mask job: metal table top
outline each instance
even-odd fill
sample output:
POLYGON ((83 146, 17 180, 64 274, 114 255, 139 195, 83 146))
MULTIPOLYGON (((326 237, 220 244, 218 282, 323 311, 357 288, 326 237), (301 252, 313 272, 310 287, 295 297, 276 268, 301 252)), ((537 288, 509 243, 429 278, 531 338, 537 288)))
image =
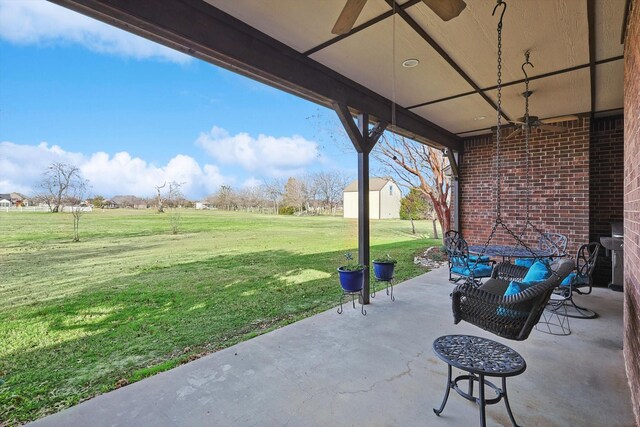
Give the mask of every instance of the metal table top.
POLYGON ((433 349, 437 356, 450 365, 468 372, 496 377, 506 377, 518 375, 525 371, 526 363, 523 357, 513 349, 495 341, 476 336, 462 335, 448 335, 437 338, 433 343, 433 349))

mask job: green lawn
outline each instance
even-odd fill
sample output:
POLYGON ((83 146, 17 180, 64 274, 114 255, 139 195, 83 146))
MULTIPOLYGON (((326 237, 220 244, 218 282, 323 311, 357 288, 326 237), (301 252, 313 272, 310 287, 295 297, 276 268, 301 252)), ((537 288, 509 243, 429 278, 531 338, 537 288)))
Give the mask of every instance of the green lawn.
MULTIPOLYGON (((0 425, 26 422, 60 410, 95 395, 170 368, 189 360, 335 306, 339 295, 336 267, 341 263, 343 252, 356 248, 357 222, 340 218, 267 216, 211 211, 184 211, 179 235, 170 234, 169 216, 148 211, 96 211, 82 216, 80 242, 72 243, 72 220, 70 214, 26 213, 0 213, 0 425)), ((414 253, 438 242, 410 235, 409 221, 372 221, 372 256, 390 254, 398 259, 397 277, 404 280, 425 271, 412 264, 414 253)), ((418 232, 430 232, 430 224, 418 222, 418 232)))

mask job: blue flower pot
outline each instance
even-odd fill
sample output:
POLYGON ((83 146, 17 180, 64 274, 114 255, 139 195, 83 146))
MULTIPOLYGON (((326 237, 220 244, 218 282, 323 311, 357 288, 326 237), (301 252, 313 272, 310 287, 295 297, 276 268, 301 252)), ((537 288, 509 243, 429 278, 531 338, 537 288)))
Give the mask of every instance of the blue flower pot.
POLYGON ((377 280, 388 281, 393 279, 395 263, 391 262, 373 262, 374 269, 374 273, 377 280))
POLYGON ((363 288, 364 282, 364 269, 360 270, 350 271, 344 271, 341 266, 338 270, 340 279, 340 283, 344 291, 351 292, 359 292, 363 288))

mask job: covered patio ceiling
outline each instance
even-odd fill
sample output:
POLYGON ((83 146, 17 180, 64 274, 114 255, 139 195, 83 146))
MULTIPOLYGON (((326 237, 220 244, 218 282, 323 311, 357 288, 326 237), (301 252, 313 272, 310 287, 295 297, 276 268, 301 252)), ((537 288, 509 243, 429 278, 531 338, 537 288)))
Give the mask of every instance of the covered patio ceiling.
MULTIPOLYGON (((371 114, 373 120, 391 122, 391 101, 397 102, 396 131, 427 144, 459 150, 461 137, 489 132, 495 120, 496 89, 496 17, 491 15, 493 2, 466 1, 467 6, 458 17, 445 23, 420 0, 368 0, 351 31, 338 37, 330 32, 346 0, 232 0, 178 0, 159 4, 153 1, 99 0, 50 0, 208 61, 327 106, 336 101, 347 106, 353 111, 371 114), (407 59, 418 59, 420 65, 406 69, 401 63, 407 59)), ((623 105, 623 69, 621 36, 626 0, 560 0, 556 1, 509 1, 505 19, 503 41, 503 107, 506 120, 523 116, 523 77, 520 67, 527 49, 535 66, 531 72, 531 114, 544 118, 583 113, 596 114, 621 109, 623 105)))
MULTIPOLYGON (((401 1, 371 0, 367 2, 352 31, 344 36, 333 36, 331 29, 346 0, 316 1, 275 0, 270 2, 205 0, 209 3, 333 70, 389 99, 395 99, 399 105, 458 135, 470 135, 486 131, 494 120, 496 96, 496 17, 491 15, 494 2, 467 1, 467 6, 457 18, 444 22, 420 0, 401 1), (402 61, 412 58, 421 62, 416 68, 403 68, 402 61)), ((570 114, 621 109, 623 104, 623 69, 621 36, 625 0, 599 1, 565 0, 561 1, 509 1, 504 26, 503 83, 509 88, 504 91, 503 108, 507 117, 512 119, 523 116, 523 91, 521 66, 525 51, 529 49, 535 67, 530 74, 535 80, 530 84, 534 94, 531 99, 532 113, 544 118, 570 114)))

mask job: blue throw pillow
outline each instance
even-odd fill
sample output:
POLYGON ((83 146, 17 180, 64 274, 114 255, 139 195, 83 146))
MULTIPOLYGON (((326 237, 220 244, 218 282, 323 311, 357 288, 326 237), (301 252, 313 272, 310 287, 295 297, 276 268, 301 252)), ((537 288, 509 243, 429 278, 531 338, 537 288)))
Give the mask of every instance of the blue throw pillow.
MULTIPOLYGON (((505 297, 511 296, 523 291, 529 287, 541 282, 550 277, 552 273, 547 263, 538 260, 530 267, 522 282, 511 281, 504 294, 505 297)), ((510 309, 500 306, 497 310, 497 315, 512 317, 526 317, 528 313, 510 309)))
POLYGON ((510 281, 509 285, 504 294, 505 297, 511 296, 516 294, 522 291, 530 286, 528 283, 522 283, 514 281, 510 281))
MULTIPOLYGON (((504 294, 505 297, 511 296, 516 294, 522 291, 532 285, 514 281, 510 281, 509 285, 504 294)), ((527 317, 528 313, 506 308, 502 306, 499 306, 496 311, 498 315, 506 317, 510 317, 514 318, 519 317, 527 317)))
POLYGON ((525 283, 538 282, 543 281, 549 278, 552 273, 547 262, 544 262, 538 259, 529 269, 524 278, 522 282, 525 283))

